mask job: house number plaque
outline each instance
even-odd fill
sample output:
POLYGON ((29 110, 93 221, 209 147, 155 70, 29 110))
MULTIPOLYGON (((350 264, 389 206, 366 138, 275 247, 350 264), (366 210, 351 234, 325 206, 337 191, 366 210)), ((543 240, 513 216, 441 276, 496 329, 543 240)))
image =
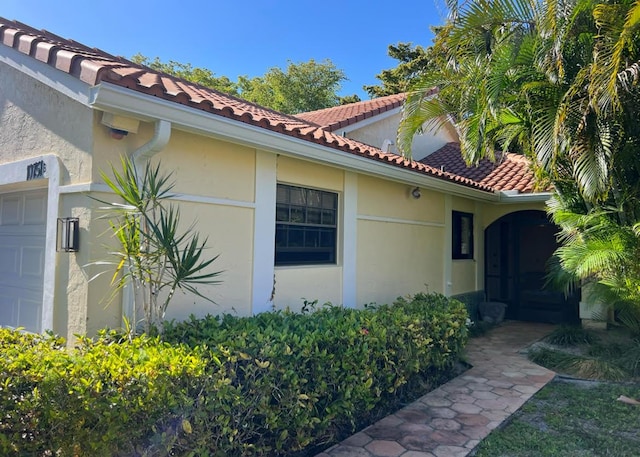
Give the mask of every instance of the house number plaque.
POLYGON ((46 163, 42 160, 37 162, 36 162, 27 166, 27 180, 40 179, 44 177, 46 170, 46 163))

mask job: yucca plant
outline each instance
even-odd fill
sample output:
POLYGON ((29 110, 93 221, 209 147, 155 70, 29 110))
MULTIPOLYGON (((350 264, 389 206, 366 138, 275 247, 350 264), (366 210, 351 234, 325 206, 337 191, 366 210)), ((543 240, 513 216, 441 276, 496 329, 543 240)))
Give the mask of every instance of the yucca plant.
POLYGON ((198 291, 197 286, 218 284, 221 271, 210 271, 210 267, 218 257, 206 258, 204 253, 208 239, 201 240, 199 233, 191 227, 184 231, 180 231, 180 210, 168 201, 175 196, 171 192, 174 186, 171 174, 161 174, 159 163, 153 167, 148 161, 141 176, 131 159, 121 158, 121 171, 111 166, 112 178, 101 172, 102 179, 122 202, 100 202, 106 205, 107 215, 113 234, 120 248, 110 253, 115 257, 115 262, 98 262, 115 266, 111 282, 116 293, 129 284, 134 288, 134 317, 141 316, 144 331, 148 333, 153 328, 161 331, 167 309, 177 289, 192 293, 208 301, 214 302, 198 291))

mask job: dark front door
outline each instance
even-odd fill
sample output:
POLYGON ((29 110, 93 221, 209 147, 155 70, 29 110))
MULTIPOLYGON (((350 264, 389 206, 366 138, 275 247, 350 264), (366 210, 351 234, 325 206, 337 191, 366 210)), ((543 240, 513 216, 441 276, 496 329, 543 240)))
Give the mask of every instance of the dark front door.
POLYGON ((557 247, 556 236, 558 228, 550 222, 543 211, 530 210, 511 213, 494 222, 485 230, 485 288, 488 300, 507 303, 506 319, 559 323, 571 321, 577 318, 577 301, 572 298, 567 299, 562 292, 552 290, 545 286, 545 279, 547 271, 547 263, 557 247))

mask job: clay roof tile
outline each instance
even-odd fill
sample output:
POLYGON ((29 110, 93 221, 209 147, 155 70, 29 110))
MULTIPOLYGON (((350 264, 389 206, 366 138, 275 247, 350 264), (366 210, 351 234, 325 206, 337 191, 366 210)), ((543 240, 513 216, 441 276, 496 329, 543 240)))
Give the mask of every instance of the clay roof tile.
POLYGON ((534 187, 534 178, 530 162, 526 157, 511 153, 499 154, 495 163, 485 158, 475 166, 468 166, 464 160, 458 143, 449 143, 422 160, 423 163, 454 173, 458 176, 469 179, 497 190, 518 190, 522 192, 533 192, 534 187))
POLYGON ((338 106, 300 114, 295 116, 301 119, 313 123, 320 126, 329 131, 334 131, 348 126, 378 114, 400 107, 406 98, 406 94, 397 94, 351 104, 338 106))
POLYGON ((153 95, 175 103, 180 103, 221 116, 332 148, 343 152, 361 156, 450 181, 487 192, 494 190, 486 183, 440 170, 428 164, 417 163, 354 140, 336 135, 332 131, 340 126, 345 127, 359 120, 400 107, 406 98, 404 93, 294 116, 290 116, 184 80, 170 75, 163 74, 120 57, 113 56, 103 51, 68 40, 46 31, 39 31, 15 21, 10 21, 0 17, 0 43, 71 75, 92 86, 105 82, 127 88, 145 94, 153 95))

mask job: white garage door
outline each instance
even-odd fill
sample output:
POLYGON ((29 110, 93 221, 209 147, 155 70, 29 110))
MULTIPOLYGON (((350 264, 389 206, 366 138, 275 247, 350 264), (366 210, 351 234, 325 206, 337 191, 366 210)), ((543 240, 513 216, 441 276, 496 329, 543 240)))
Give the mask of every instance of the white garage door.
POLYGON ((0 194, 0 326, 24 327, 28 331, 41 332, 45 248, 45 236, 47 197, 46 191, 31 191, 8 194, 0 194))

